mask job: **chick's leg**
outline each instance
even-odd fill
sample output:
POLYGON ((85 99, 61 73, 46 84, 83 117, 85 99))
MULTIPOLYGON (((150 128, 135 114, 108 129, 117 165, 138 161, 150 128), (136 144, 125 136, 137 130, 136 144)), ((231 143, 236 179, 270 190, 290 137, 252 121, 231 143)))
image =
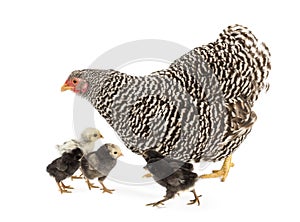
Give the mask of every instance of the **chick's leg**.
POLYGON ((189 200, 191 201, 187 204, 190 205, 197 203, 198 205, 199 206, 200 206, 200 202, 199 197, 203 196, 201 195, 198 196, 196 193, 195 189, 194 189, 191 191, 194 195, 195 199, 191 200, 189 200))
POLYGON ((82 173, 78 176, 71 176, 71 180, 76 179, 84 179, 83 174, 81 168, 79 168, 79 171, 82 173))
POLYGON ((71 193, 71 191, 69 191, 65 188, 66 186, 61 182, 56 182, 58 186, 61 193, 61 194, 66 193, 71 193))
POLYGON ((61 184, 64 189, 75 189, 73 187, 65 185, 62 181, 61 184))
POLYGON ((155 207, 156 206, 164 205, 164 202, 170 199, 171 198, 167 198, 167 197, 159 201, 152 203, 146 204, 146 206, 151 206, 155 207))
POLYGON ((112 189, 108 189, 104 184, 102 180, 98 179, 98 180, 102 187, 101 189, 103 192, 104 193, 108 193, 113 194, 111 193, 116 190, 112 189))
POLYGON ((232 162, 232 155, 231 155, 227 157, 226 157, 223 164, 221 169, 219 170, 212 170, 214 171, 210 174, 205 174, 200 176, 200 178, 214 178, 221 177, 221 181, 224 182, 229 172, 231 166, 232 167, 235 165, 232 162))
POLYGON ((84 179, 83 176, 82 172, 79 176, 71 176, 71 180, 76 179, 84 179))
POLYGON ((146 173, 148 174, 143 175, 143 178, 150 178, 154 176, 150 173, 146 173))
POLYGON ((153 206, 153 207, 157 206, 157 207, 161 205, 164 205, 164 202, 174 197, 176 193, 177 192, 173 192, 169 190, 167 190, 166 194, 164 198, 164 199, 161 200, 153 203, 146 204, 146 206, 153 206))
POLYGON ((99 187, 94 185, 94 184, 89 181, 89 179, 85 178, 87 184, 90 191, 92 188, 99 188, 99 187))

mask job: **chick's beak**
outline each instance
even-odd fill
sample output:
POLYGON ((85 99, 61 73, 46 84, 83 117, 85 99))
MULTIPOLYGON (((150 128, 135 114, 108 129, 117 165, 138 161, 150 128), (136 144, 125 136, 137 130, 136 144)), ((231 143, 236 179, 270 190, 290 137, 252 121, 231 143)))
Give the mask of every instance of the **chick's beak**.
POLYGON ((66 82, 61 88, 61 92, 68 90, 73 90, 73 87, 68 85, 66 82))
POLYGON ((98 131, 98 139, 104 138, 102 134, 98 131))
POLYGON ((117 156, 119 157, 124 156, 123 153, 121 153, 117 156))

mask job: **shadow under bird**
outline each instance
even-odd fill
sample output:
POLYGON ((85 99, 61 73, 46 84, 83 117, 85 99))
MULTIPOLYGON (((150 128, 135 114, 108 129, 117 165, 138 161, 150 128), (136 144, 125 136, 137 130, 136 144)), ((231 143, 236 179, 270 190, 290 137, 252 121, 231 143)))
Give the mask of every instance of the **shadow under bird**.
POLYGON ((166 201, 172 198, 181 191, 187 191, 185 190, 191 191, 194 195, 195 199, 190 201, 188 205, 197 203, 199 207, 200 203, 199 196, 198 197, 194 188, 193 188, 195 184, 198 179, 198 175, 193 172, 193 165, 182 161, 176 160, 166 157, 165 157, 158 152, 153 150, 146 150, 143 154, 144 159, 146 160, 147 164, 144 168, 150 172, 156 182, 167 189, 166 194, 162 200, 152 203, 147 204, 147 206, 156 206, 163 205, 165 201, 166 201))
POLYGON ((93 185, 89 180, 96 178, 98 178, 98 180, 102 187, 103 192, 112 193, 113 190, 109 189, 105 186, 103 182, 110 172, 115 166, 117 162, 117 158, 118 158, 123 155, 120 149, 117 145, 109 143, 101 146, 97 151, 91 152, 84 156, 81 160, 80 164, 81 170, 86 180, 88 186, 91 191, 91 188, 100 188, 98 187, 93 185))
POLYGON ((83 156, 83 152, 80 148, 76 148, 68 152, 64 152, 61 157, 58 158, 48 165, 46 170, 50 175, 50 176, 54 177, 57 184, 61 193, 70 193, 72 192, 67 189, 72 189, 74 188, 70 186, 66 186, 62 181, 67 178, 72 176, 79 168, 80 166, 80 160, 83 156))

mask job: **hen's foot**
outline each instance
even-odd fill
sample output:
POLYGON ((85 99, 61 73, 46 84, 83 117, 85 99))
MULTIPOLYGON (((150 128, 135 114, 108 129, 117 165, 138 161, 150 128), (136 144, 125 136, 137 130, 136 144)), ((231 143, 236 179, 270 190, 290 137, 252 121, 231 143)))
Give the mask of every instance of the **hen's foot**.
POLYGON ((225 159, 221 169, 219 170, 213 170, 211 174, 205 174, 200 176, 200 178, 214 178, 221 177, 221 181, 224 182, 226 179, 228 175, 230 168, 234 166, 234 163, 231 162, 232 158, 232 154, 225 159))

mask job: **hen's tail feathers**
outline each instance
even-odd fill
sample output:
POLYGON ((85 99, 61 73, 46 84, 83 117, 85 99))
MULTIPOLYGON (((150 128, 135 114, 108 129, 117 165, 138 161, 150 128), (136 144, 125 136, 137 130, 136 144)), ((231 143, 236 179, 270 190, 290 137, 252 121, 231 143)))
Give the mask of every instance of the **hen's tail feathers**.
POLYGON ((269 85, 266 80, 271 69, 270 57, 271 55, 267 46, 264 42, 259 42, 252 32, 246 27, 239 25, 233 25, 235 26, 230 26, 221 33, 219 38, 216 42, 217 45, 225 46, 225 50, 231 51, 232 57, 232 61, 230 61, 230 68, 235 69, 232 71, 239 74, 235 77, 237 81, 245 81, 244 87, 248 87, 247 94, 245 99, 252 105, 255 100, 257 100, 259 93, 263 90, 269 90, 269 85), (237 80, 238 76, 241 79, 237 80))

